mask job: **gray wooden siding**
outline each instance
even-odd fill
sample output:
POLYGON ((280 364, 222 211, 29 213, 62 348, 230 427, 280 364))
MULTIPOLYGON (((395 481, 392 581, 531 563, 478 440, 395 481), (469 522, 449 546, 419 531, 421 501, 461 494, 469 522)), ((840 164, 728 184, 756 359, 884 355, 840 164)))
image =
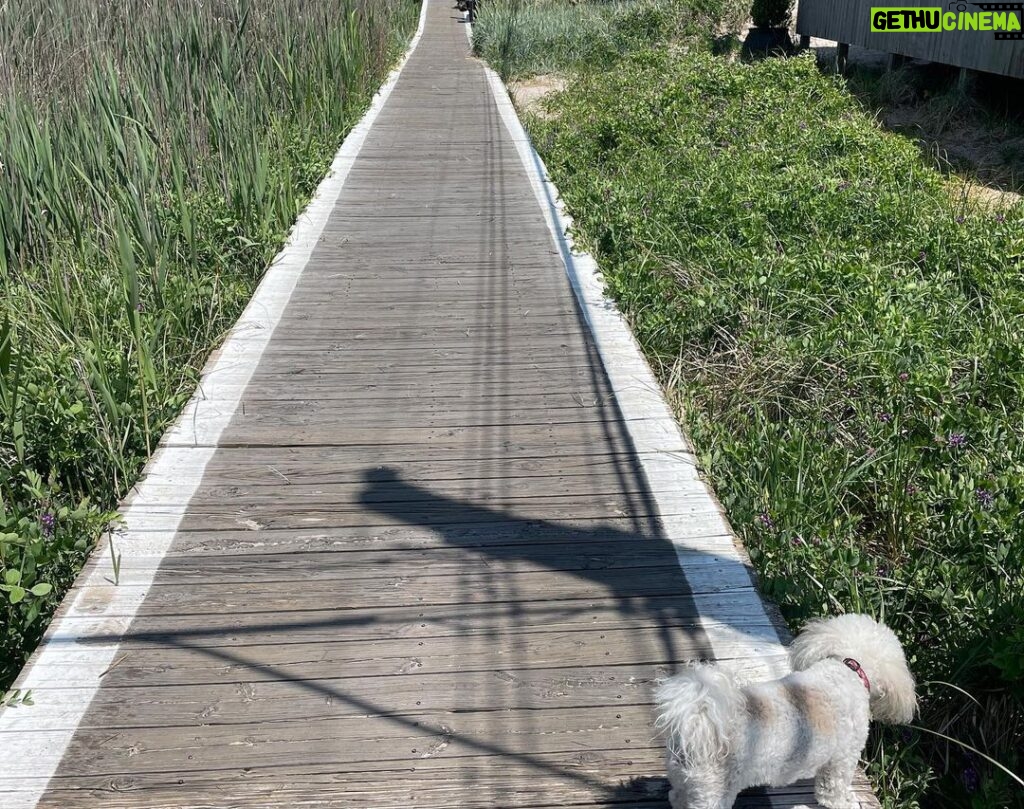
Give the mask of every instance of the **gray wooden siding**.
MULTIPOLYGON (((933 0, 818 0, 800 0, 798 12, 797 33, 920 59, 1024 79, 1024 39, 997 40, 992 32, 968 31, 953 31, 914 33, 871 32, 871 8, 876 7, 902 7, 941 8, 955 11, 960 5, 969 11, 978 12, 998 6, 1024 7, 1024 3, 940 3, 933 0)), ((1018 11, 1018 17, 1024 16, 1024 12, 1018 11)))

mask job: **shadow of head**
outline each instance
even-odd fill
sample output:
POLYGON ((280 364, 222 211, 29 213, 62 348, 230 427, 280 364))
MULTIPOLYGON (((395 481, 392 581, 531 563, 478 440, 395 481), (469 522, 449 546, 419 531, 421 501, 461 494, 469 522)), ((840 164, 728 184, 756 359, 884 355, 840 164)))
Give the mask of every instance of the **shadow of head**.
POLYGON ((385 484, 392 484, 400 482, 401 478, 397 470, 392 467, 386 466, 381 466, 364 469, 362 473, 362 481, 369 486, 385 484))

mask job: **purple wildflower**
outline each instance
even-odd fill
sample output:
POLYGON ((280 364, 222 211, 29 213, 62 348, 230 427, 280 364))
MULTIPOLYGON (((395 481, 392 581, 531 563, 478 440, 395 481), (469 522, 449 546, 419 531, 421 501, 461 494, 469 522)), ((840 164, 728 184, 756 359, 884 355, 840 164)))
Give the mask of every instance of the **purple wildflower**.
POLYGON ((909 495, 913 495, 919 492, 920 488, 916 484, 912 483, 908 483, 905 488, 905 492, 909 495))
POLYGON ((802 130, 807 130, 808 126, 806 122, 801 121, 798 125, 799 129, 802 130))
POLYGON ((874 457, 877 453, 877 449, 873 447, 869 447, 866 451, 866 456, 869 457, 874 457))
POLYGON ((962 772, 961 778, 965 788, 970 793, 974 793, 980 788, 980 776, 976 768, 972 765, 968 765, 962 772))
POLYGON ((893 417, 891 413, 885 412, 881 412, 877 414, 877 418, 880 422, 885 423, 891 422, 893 417))
POLYGON ((965 221, 965 217, 962 215, 958 215, 955 220, 958 225, 962 225, 965 221))
POLYGON ((1003 224, 1005 221, 1005 215, 1002 213, 1000 213, 995 215, 995 221, 999 224, 1003 224))
POLYGON ((995 503, 995 497, 993 493, 985 489, 980 488, 975 491, 976 499, 983 509, 990 509, 995 503))
POLYGON ((762 512, 756 517, 757 522, 765 529, 770 530, 774 528, 774 523, 770 516, 767 512, 762 512))
POLYGON ((925 262, 927 258, 927 254, 925 250, 920 250, 917 256, 917 262, 921 263, 925 262))
POLYGON ((952 432, 947 435, 947 444, 950 449, 962 449, 966 447, 967 441, 965 434, 952 432))
POLYGON ((791 539, 791 543, 794 547, 798 547, 803 546, 807 544, 805 540, 801 536, 797 535, 791 539))
POLYGON ((910 377, 909 373, 905 372, 899 374, 899 380, 902 382, 906 382, 908 381, 910 377))
POLYGON ((843 181, 845 182, 840 183, 836 190, 840 191, 844 191, 850 188, 851 183, 847 181, 843 181))
POLYGON ((40 519, 41 528, 44 535, 49 536, 53 534, 55 528, 56 520, 55 516, 51 513, 43 513, 40 519))

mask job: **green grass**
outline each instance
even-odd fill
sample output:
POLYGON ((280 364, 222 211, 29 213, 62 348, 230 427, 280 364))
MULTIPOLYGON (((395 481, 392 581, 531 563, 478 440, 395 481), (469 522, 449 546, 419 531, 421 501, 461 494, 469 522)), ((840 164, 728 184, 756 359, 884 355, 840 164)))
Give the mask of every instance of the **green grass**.
POLYGON ((415 25, 418 7, 408 0, 365 3, 308 0, 193 2, 186 0, 8 0, 0 10, 0 253, 0 690, 11 682, 99 534, 163 432, 189 396, 205 358, 239 314, 328 165, 344 134, 358 118, 415 25))
POLYGON ((821 75, 810 58, 740 64, 679 46, 629 55, 615 66, 583 72, 528 126, 576 221, 578 239, 596 255, 608 285, 672 397, 734 526, 744 540, 765 587, 794 627, 813 615, 865 610, 890 624, 906 644, 922 697, 921 730, 874 732, 868 749, 869 769, 887 806, 1022 806, 1024 789, 976 754, 928 733, 950 735, 1019 771, 1024 740, 1024 335, 1024 205, 1000 211, 979 206, 925 162, 914 142, 883 131, 836 79, 821 75))

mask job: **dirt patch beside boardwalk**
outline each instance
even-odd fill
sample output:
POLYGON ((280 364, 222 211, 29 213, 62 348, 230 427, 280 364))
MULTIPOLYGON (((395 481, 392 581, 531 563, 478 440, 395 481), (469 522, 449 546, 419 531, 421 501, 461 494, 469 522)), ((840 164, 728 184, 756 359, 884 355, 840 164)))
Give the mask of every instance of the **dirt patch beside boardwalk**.
POLYGON ((516 107, 520 110, 542 118, 550 118, 554 116, 543 103, 544 99, 551 94, 565 89, 568 83, 565 77, 553 74, 545 74, 522 80, 512 81, 507 85, 516 107))

